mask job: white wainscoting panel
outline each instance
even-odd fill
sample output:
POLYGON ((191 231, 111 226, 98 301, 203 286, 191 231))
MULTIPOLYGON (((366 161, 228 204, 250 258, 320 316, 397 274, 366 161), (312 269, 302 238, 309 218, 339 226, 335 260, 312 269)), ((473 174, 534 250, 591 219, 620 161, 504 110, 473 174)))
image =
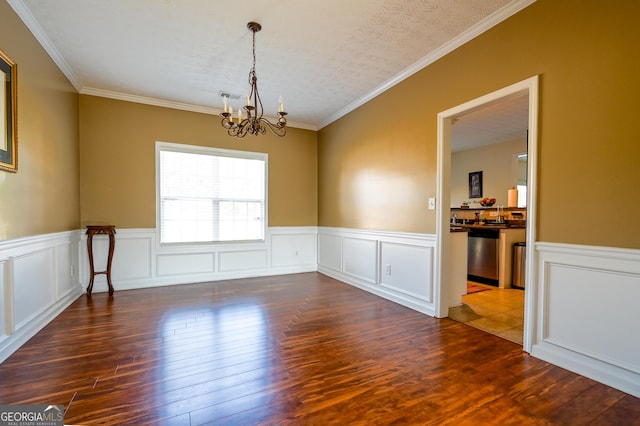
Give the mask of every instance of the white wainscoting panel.
POLYGON ((157 257, 157 272, 158 276, 171 276, 196 274, 215 273, 215 258, 214 253, 180 253, 178 254, 159 254, 157 257))
POLYGON ((411 244, 402 244, 384 241, 380 243, 381 249, 381 284, 392 290, 411 296, 429 303, 433 302, 432 274, 434 251, 433 247, 418 246, 411 244))
POLYGON ((287 227, 287 228, 277 227, 279 228, 270 228, 271 232, 271 266, 276 268, 297 266, 312 265, 315 269, 317 266, 317 233, 314 227, 313 232, 306 228, 287 227))
POLYGON ((378 241, 374 239, 348 237, 344 237, 342 248, 343 257, 342 262, 344 269, 344 273, 369 283, 373 284, 377 284, 377 276, 378 264, 377 259, 378 245, 378 241))
POLYGON ((6 261, 0 260, 0 322, 0 348, 2 347, 2 343, 7 337, 9 332, 7 330, 6 317, 8 317, 10 313, 7 310, 8 305, 5 303, 6 297, 5 295, 8 291, 6 282, 5 277, 5 265, 6 261))
POLYGON ((62 297, 77 288, 78 284, 77 275, 78 277, 77 266, 77 244, 57 244, 55 247, 55 256, 54 260, 55 264, 54 271, 56 279, 56 299, 62 297))
POLYGON ((326 269, 330 269, 334 271, 341 272, 343 268, 342 263, 343 256, 342 251, 342 237, 337 234, 332 234, 320 232, 318 236, 318 264, 326 269))
POLYGON ((56 293, 55 272, 53 264, 54 256, 54 249, 50 248, 14 257, 14 314, 16 331, 27 325, 29 321, 41 313, 54 302, 56 293))
POLYGON ((221 272, 240 271, 244 271, 265 269, 267 266, 267 250, 244 250, 240 251, 223 251, 219 253, 219 269, 221 272))
POLYGON ((538 268, 540 281, 537 287, 537 311, 538 325, 531 354, 543 359, 640 397, 640 308, 640 251, 608 248, 542 243, 537 243, 536 248, 539 259, 538 268))
POLYGON ((601 359, 640 374, 640 334, 637 309, 640 298, 639 276, 619 274, 612 280, 611 271, 577 268, 565 265, 549 264, 548 269, 549 276, 547 293, 550 303, 546 311, 547 325, 545 341, 601 359), (615 320, 615 330, 610 330, 611 320, 615 320), (576 303, 576 295, 579 295, 579 303, 576 303))
POLYGON ((1 315, 0 362, 4 360, 47 324, 83 293, 78 278, 78 256, 77 251, 79 236, 78 230, 59 233, 30 237, 0 242, 0 257, 2 288, 0 299, 1 315))
POLYGON ((431 235, 386 232, 322 227, 318 229, 319 259, 318 270, 323 273, 372 293, 433 316, 435 311, 433 296, 433 275, 435 236, 431 235))
MULTIPOLYGON (((147 236, 126 233, 119 238, 116 234, 116 248, 113 262, 118 263, 119 267, 113 271, 112 280, 133 279, 144 279, 152 277, 152 271, 151 248, 153 241, 147 236), (126 262, 125 259, 135 258, 137 262, 126 262)), ((108 248, 108 241, 105 241, 104 247, 108 248)), ((106 252, 103 257, 106 258, 106 252)))

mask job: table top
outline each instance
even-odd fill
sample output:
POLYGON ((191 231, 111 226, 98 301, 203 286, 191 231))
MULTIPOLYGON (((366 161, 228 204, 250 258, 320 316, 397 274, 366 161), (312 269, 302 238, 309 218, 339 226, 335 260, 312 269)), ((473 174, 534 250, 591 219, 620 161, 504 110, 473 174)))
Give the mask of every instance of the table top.
POLYGON ((114 225, 95 225, 91 226, 87 226, 87 234, 114 234, 116 233, 114 225))

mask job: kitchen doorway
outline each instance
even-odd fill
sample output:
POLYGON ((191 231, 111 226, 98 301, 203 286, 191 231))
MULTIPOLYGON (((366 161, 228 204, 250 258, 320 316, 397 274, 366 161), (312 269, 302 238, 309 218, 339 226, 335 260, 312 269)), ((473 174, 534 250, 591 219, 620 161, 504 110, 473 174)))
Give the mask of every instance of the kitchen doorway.
POLYGON ((535 76, 445 111, 438 114, 438 183, 436 196, 438 200, 436 231, 436 247, 437 259, 434 270, 435 280, 436 316, 447 317, 449 308, 451 267, 455 262, 450 251, 450 235, 451 179, 451 160, 452 126, 454 122, 467 114, 487 107, 510 98, 527 96, 529 108, 528 126, 529 130, 527 152, 529 166, 527 174, 527 216, 526 235, 527 245, 532 248, 527 250, 525 263, 527 290, 524 296, 524 312, 523 349, 530 353, 535 312, 535 272, 533 267, 536 218, 536 186, 538 88, 538 77, 535 76))

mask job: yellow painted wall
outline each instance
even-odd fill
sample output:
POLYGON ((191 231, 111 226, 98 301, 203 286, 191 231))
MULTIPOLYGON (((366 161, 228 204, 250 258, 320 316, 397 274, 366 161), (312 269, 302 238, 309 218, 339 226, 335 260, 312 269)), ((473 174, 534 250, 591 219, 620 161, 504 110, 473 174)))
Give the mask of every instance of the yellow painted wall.
POLYGON ((435 233, 435 211, 427 211, 427 199, 436 193, 436 119, 437 113, 534 75, 540 75, 538 202, 538 241, 640 248, 640 222, 621 218, 610 220, 612 211, 635 212, 640 208, 637 185, 640 180, 640 144, 637 140, 637 100, 640 93, 640 50, 639 1, 609 3, 592 0, 540 0, 319 132, 319 225, 325 226, 435 233), (606 227, 595 223, 606 218, 606 227))
POLYGON ((0 240, 78 229, 80 216, 78 149, 78 96, 73 87, 7 3, 2 1, 0 5, 0 49, 17 64, 18 87, 17 93, 18 173, 0 172, 0 240))
POLYGON ((122 228, 151 228, 156 226, 155 189, 155 141, 269 153, 268 216, 269 226, 317 226, 317 132, 290 128, 286 137, 280 138, 269 134, 257 137, 248 136, 243 139, 230 138, 220 124, 220 119, 215 116, 90 96, 80 95, 80 129, 81 225, 112 224, 122 228))
MULTIPOLYGON (((526 138, 499 143, 472 149, 451 153, 450 207, 460 207, 463 202, 472 202, 471 207, 481 207, 477 203, 481 198, 470 199, 469 194, 469 172, 483 171, 483 197, 496 198, 496 206, 508 206, 508 190, 517 185, 518 167, 516 155, 527 151, 526 138)), ((526 169, 524 175, 526 179, 526 169)))

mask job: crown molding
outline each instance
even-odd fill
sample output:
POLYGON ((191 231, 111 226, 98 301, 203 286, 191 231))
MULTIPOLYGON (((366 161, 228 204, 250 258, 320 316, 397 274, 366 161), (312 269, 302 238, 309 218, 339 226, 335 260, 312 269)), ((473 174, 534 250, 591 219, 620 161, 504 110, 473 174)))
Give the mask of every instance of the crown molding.
POLYGON ((436 50, 416 62, 384 83, 373 90, 373 91, 341 109, 329 117, 317 126, 321 129, 346 115, 424 68, 478 36, 527 7, 538 0, 517 0, 490 15, 436 50))
POLYGON ((77 91, 81 90, 83 85, 78 77, 74 73, 71 68, 37 21, 27 6, 20 0, 6 0, 48 54, 67 78, 77 91))

